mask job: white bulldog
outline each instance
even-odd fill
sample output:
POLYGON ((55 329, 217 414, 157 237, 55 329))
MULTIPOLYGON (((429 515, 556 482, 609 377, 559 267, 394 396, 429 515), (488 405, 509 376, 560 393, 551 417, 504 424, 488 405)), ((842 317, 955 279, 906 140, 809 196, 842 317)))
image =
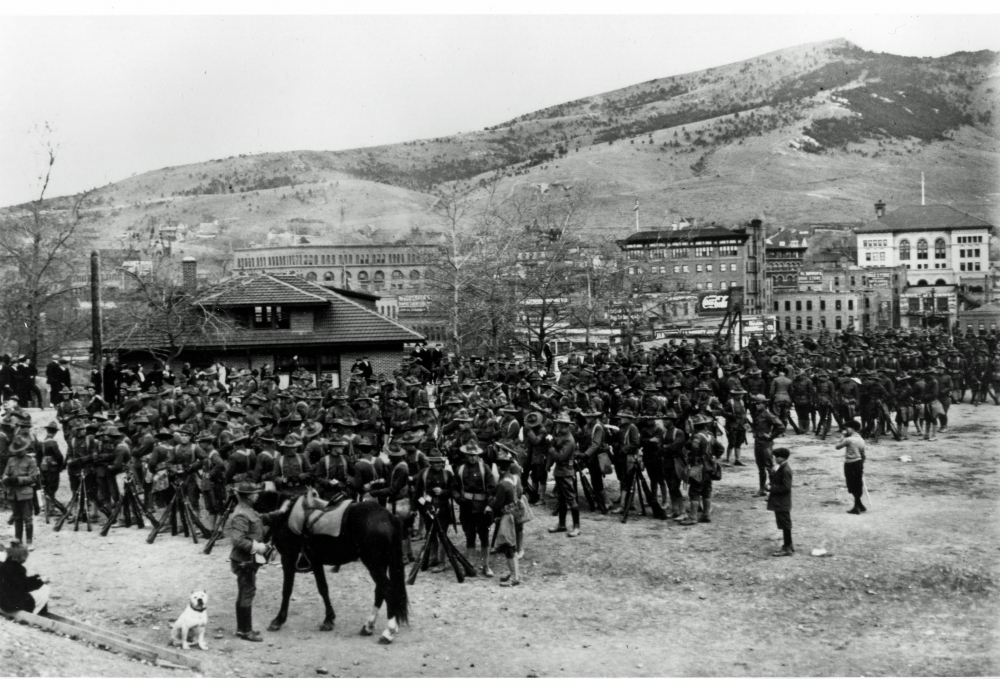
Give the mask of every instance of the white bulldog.
POLYGON ((195 643, 202 650, 208 650, 204 638, 208 623, 207 610, 208 597, 206 591, 195 591, 190 596, 189 604, 172 627, 170 645, 181 645, 184 650, 189 650, 191 643, 195 643))

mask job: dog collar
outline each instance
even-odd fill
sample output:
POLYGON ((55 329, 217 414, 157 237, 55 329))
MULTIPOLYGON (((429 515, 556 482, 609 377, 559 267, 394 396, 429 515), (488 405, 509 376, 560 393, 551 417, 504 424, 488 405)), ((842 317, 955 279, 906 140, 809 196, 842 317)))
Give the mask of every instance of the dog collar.
POLYGON ((202 612, 205 610, 205 606, 203 605, 200 607, 196 607, 192 605, 191 607, 194 611, 198 612, 202 612))

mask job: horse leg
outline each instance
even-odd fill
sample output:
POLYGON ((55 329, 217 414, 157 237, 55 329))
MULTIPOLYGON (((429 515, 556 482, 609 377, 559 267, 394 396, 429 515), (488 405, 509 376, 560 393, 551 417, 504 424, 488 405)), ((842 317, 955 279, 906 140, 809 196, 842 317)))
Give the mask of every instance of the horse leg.
POLYGON ((325 618, 320 627, 320 631, 330 631, 334 629, 335 619, 335 613, 330 601, 327 581, 323 569, 323 564, 319 563, 314 563, 313 568, 313 572, 318 590, 325 606, 325 618))
POLYGON ((296 555, 282 553, 281 558, 283 573, 282 603, 277 616, 273 619, 268 628, 269 631, 279 631, 285 622, 287 618, 289 602, 293 589, 295 574, 295 561, 296 555))
POLYGON ((381 605, 381 601, 376 595, 376 602, 369 617, 359 632, 363 636, 370 636, 374 633, 374 628, 381 605))

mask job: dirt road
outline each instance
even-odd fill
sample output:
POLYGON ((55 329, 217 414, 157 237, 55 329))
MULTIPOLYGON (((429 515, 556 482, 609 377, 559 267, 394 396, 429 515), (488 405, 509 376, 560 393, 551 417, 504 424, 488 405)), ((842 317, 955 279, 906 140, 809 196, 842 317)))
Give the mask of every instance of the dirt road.
MULTIPOLYGON (((411 622, 388 648, 357 634, 372 604, 372 584, 359 563, 329 577, 338 616, 335 632, 318 632, 323 609, 311 577, 298 577, 288 623, 280 633, 264 632, 265 644, 249 644, 233 637, 235 582, 227 563, 228 546, 221 543, 210 557, 181 537, 162 537, 150 547, 141 531, 116 528, 108 538, 64 528, 58 535, 42 525, 29 565, 53 579, 58 612, 162 644, 193 589, 206 589, 211 597, 209 651, 201 653, 206 675, 221 676, 325 676, 920 675, 1000 675, 1000 627, 997 612, 1000 407, 953 406, 950 431, 934 442, 912 440, 871 445, 866 469, 873 507, 863 517, 845 514, 852 504, 842 481, 842 456, 831 443, 794 435, 778 442, 793 449, 795 558, 771 558, 781 538, 763 498, 753 498, 757 470, 752 466, 727 470, 717 486, 713 524, 689 527, 638 517, 626 523, 584 511, 582 536, 575 539, 546 533, 554 520, 542 511, 527 527, 524 584, 510 591, 480 577, 458 586, 452 575, 423 573, 411 589, 411 622), (827 549, 827 557, 810 557, 813 548, 827 549)), ((168 676, 187 673, 148 666, 0 620, 0 659, 4 674, 168 676)), ((270 565, 259 573, 255 625, 262 631, 278 609, 281 569, 270 565)), ((507 570, 499 560, 493 563, 498 576, 507 570)))

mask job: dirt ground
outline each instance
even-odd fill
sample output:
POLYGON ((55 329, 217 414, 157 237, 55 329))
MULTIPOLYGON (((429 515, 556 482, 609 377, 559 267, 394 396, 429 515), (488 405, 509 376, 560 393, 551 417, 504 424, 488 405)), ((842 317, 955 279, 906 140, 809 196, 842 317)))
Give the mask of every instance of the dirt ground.
MULTIPOLYGON (((210 596, 209 652, 190 651, 203 659, 204 674, 214 676, 411 676, 1000 675, 1000 627, 997 616, 999 407, 962 405, 952 407, 950 431, 935 442, 890 440, 870 447, 866 472, 873 508, 862 517, 845 514, 851 504, 842 479, 842 454, 828 441, 793 435, 778 442, 793 449, 795 558, 771 558, 781 538, 763 498, 755 498, 756 469, 752 466, 726 469, 717 485, 713 523, 688 527, 638 516, 623 526, 617 518, 583 512, 583 534, 575 539, 546 533, 555 520, 541 510, 527 527, 523 585, 512 590, 498 587, 506 565, 494 560, 495 579, 474 578, 459 586, 450 573, 423 573, 410 589, 411 620, 388 648, 357 634, 372 604, 372 584, 361 564, 351 564, 329 579, 338 616, 335 632, 319 632, 323 609, 311 576, 298 576, 288 622, 279 634, 264 631, 279 605, 281 567, 268 565, 259 573, 254 625, 264 633, 265 643, 249 644, 233 637, 236 583, 227 563, 228 545, 220 544, 210 557, 183 537, 161 536, 153 546, 145 544, 146 531, 118 528, 106 540, 93 533, 37 527, 36 548, 27 565, 53 579, 56 612, 163 644, 190 591, 205 588, 210 596), (826 549, 826 557, 809 556, 814 548, 826 549)), ((191 673, 154 667, 0 619, 0 674, 67 676, 171 676, 191 673)))

